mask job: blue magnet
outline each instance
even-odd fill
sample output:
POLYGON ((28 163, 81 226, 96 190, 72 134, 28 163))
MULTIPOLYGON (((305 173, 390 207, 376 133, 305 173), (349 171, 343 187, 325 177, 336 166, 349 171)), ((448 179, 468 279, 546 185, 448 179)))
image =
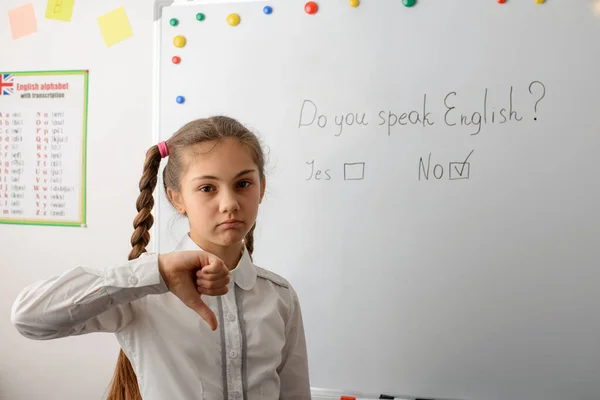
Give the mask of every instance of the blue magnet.
POLYGON ((185 100, 183 96, 178 96, 176 99, 177 103, 181 104, 184 103, 185 100))
POLYGON ((271 14, 273 10, 272 7, 268 6, 266 6, 263 8, 263 12, 268 15, 269 14, 271 14))

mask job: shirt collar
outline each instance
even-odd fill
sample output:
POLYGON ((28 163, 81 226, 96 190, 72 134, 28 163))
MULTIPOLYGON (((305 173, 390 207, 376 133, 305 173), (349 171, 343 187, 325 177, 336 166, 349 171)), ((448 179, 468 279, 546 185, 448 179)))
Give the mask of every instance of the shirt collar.
MULTIPOLYGON (((251 290, 255 285, 257 278, 257 272, 256 268, 250 259, 250 255, 247 250, 246 246, 244 246, 242 256, 235 269, 230 272, 230 276, 233 282, 242 289, 247 290, 251 290)), ((175 251, 202 250, 191 238, 187 233, 175 248, 175 251)))

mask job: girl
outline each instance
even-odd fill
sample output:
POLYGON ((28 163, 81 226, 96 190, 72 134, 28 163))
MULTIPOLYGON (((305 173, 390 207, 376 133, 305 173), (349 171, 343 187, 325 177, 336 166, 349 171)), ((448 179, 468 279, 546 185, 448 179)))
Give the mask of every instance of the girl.
POLYGON ((252 263, 253 233, 259 205, 265 192, 264 156, 257 138, 241 124, 227 117, 212 117, 191 122, 183 127, 167 141, 152 147, 148 150, 141 180, 129 262, 102 270, 79 267, 25 288, 14 302, 11 319, 21 334, 32 339, 52 339, 95 332, 114 332, 121 349, 108 400, 186 400, 206 399, 243 400, 310 399, 306 346, 300 306, 295 290, 285 279, 252 263), (148 254, 145 248, 149 241, 149 230, 152 224, 153 195, 161 159, 169 156, 163 174, 164 188, 171 203, 179 213, 189 218, 190 230, 173 253, 148 254))

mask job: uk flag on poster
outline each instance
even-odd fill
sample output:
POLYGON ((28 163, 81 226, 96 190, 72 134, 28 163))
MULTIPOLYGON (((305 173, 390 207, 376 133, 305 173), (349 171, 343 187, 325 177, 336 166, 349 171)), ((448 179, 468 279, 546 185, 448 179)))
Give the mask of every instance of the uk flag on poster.
POLYGON ((8 96, 14 94, 14 75, 12 74, 0 74, 0 96, 8 96))

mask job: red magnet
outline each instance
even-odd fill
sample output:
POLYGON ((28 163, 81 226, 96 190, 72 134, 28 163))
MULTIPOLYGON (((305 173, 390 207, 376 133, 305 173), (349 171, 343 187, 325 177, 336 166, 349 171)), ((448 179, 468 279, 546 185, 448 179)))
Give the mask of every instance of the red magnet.
POLYGON ((175 64, 179 64, 181 62, 181 58, 179 56, 175 56, 172 58, 172 62, 175 64))
POLYGON ((506 3, 507 0, 497 0, 499 4, 503 4, 506 3))
POLYGON ((318 9, 318 5, 315 2, 311 1, 306 3, 304 8, 306 13, 310 14, 314 14, 316 13, 318 9))

